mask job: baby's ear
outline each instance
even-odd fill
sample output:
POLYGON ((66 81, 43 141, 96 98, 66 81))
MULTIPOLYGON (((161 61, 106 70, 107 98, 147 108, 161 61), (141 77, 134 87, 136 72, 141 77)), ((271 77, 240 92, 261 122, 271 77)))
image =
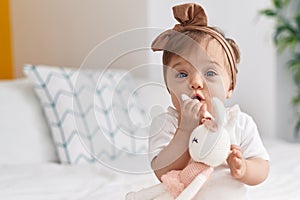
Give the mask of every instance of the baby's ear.
POLYGON ((233 89, 230 89, 227 91, 226 98, 227 99, 231 98, 233 91, 233 89))

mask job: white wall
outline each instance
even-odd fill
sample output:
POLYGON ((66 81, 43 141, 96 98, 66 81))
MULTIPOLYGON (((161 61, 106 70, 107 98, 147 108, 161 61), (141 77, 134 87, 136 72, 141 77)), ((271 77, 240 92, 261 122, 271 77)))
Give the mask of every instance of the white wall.
MULTIPOLYGON (((299 116, 296 114, 299 113, 292 104, 292 98, 298 94, 297 88, 293 79, 293 75, 290 70, 288 70, 287 64, 291 57, 290 49, 286 49, 285 51, 278 54, 277 63, 276 88, 277 88, 276 101, 276 111, 277 121, 276 125, 277 135, 281 137, 290 141, 300 141, 300 135, 298 132, 298 136, 294 135, 295 129, 299 116)), ((294 0, 289 4, 285 14, 287 17, 291 18, 295 16, 295 13, 299 12, 299 5, 300 5, 298 0, 294 0)), ((297 46, 295 51, 299 52, 299 46, 297 46)))
MULTIPOLYGON (((26 63, 56 65, 78 67, 91 50, 99 43, 105 41, 110 37, 128 30, 147 27, 148 35, 138 35, 128 41, 134 41, 143 37, 148 42, 165 29, 173 26, 176 22, 172 15, 171 7, 176 4, 187 1, 171 0, 128 0, 124 1, 112 0, 11 0, 11 12, 13 39, 13 51, 16 77, 22 77, 21 66, 26 63)), ((240 0, 229 0, 225 1, 215 0, 203 1, 196 1, 203 5, 209 17, 209 25, 221 27, 227 36, 234 38, 240 47, 242 55, 239 71, 237 88, 232 99, 231 103, 238 102, 243 110, 252 115, 256 121, 262 134, 267 135, 275 135, 275 83, 276 77, 275 54, 271 39, 272 31, 271 21, 259 16, 257 11, 268 6, 268 1, 254 0, 250 1, 240 0)), ((117 66, 127 65, 126 68, 147 64, 149 53, 151 62, 150 72, 153 80, 162 80, 162 74, 159 67, 161 60, 159 53, 150 53, 149 49, 134 52, 129 55, 120 57, 113 62, 117 66)), ((118 49, 115 45, 108 45, 107 50, 112 52, 118 49)), ((138 73, 148 74, 146 69, 138 73)))
MULTIPOLYGON (((276 122, 275 113, 275 90, 276 66, 275 51, 272 42, 272 22, 266 19, 258 14, 259 10, 263 9, 269 6, 268 1, 254 0, 250 1, 240 0, 229 0, 225 1, 215 0, 204 1, 204 0, 194 1, 202 5, 205 9, 208 16, 208 25, 220 27, 228 37, 232 37, 236 41, 240 48, 241 52, 241 62, 238 68, 239 70, 236 90, 230 103, 239 103, 243 110, 253 116, 258 125, 261 134, 270 136, 275 134, 275 126, 276 122)), ((150 10, 148 17, 149 26, 164 28, 168 28, 173 27, 176 21, 173 17, 171 7, 176 4, 190 1, 174 0, 168 0, 160 1, 158 0, 148 1, 150 10)), ((160 53, 151 57, 153 63, 160 63, 160 53)), ((157 77, 157 70, 154 70, 154 77, 157 77)))
MULTIPOLYGON (((287 69, 287 63, 290 58, 289 53, 288 55, 287 51, 277 57, 277 63, 276 87, 277 90, 276 97, 276 107, 274 108, 276 111, 276 118, 277 120, 275 125, 277 134, 279 137, 286 139, 290 141, 295 141, 296 138, 294 136, 295 126, 297 122, 298 116, 297 117, 291 102, 292 98, 298 93, 297 88, 293 80, 293 76, 287 69)), ((300 141, 300 136, 298 136, 296 141, 300 141)))

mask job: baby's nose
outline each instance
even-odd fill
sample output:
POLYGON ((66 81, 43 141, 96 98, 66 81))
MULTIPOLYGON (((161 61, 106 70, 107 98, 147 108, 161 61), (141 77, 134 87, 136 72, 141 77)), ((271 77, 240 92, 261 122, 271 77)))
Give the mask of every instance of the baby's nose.
POLYGON ((196 75, 196 74, 192 76, 190 82, 190 87, 193 89, 202 89, 203 87, 203 81, 200 75, 196 75))

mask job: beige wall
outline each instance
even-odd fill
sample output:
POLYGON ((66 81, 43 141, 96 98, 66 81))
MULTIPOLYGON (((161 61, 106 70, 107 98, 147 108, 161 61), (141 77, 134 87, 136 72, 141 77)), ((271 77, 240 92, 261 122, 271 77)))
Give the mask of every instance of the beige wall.
MULTIPOLYGON (((114 0, 11 0, 11 9, 14 63, 15 74, 16 78, 22 76, 22 65, 26 63, 37 64, 55 65, 75 67, 80 66, 83 60, 88 54, 98 43, 102 42, 113 35, 124 31, 136 28, 145 27, 147 22, 146 7, 146 1, 138 0, 128 0, 124 1, 114 0)), ((127 64, 136 65, 140 63, 145 63, 145 54, 139 53, 136 59, 129 59, 134 56, 132 55, 125 59, 127 64)))

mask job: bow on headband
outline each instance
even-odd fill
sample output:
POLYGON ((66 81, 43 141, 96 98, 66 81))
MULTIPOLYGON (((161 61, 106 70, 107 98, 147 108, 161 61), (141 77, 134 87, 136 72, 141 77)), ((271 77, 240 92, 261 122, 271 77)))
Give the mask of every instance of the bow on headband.
POLYGON ((207 17, 203 8, 199 5, 193 3, 184 4, 178 5, 173 7, 173 13, 174 17, 179 23, 174 26, 173 29, 168 30, 162 33, 153 41, 151 46, 153 51, 159 51, 168 50, 167 45, 170 39, 175 34, 181 33, 185 31, 196 30, 204 32, 208 34, 214 38, 220 43, 224 50, 228 59, 230 66, 232 81, 232 88, 234 88, 236 83, 236 72, 237 74, 236 61, 234 55, 233 49, 231 47, 229 43, 220 33, 213 29, 207 26, 207 17))

